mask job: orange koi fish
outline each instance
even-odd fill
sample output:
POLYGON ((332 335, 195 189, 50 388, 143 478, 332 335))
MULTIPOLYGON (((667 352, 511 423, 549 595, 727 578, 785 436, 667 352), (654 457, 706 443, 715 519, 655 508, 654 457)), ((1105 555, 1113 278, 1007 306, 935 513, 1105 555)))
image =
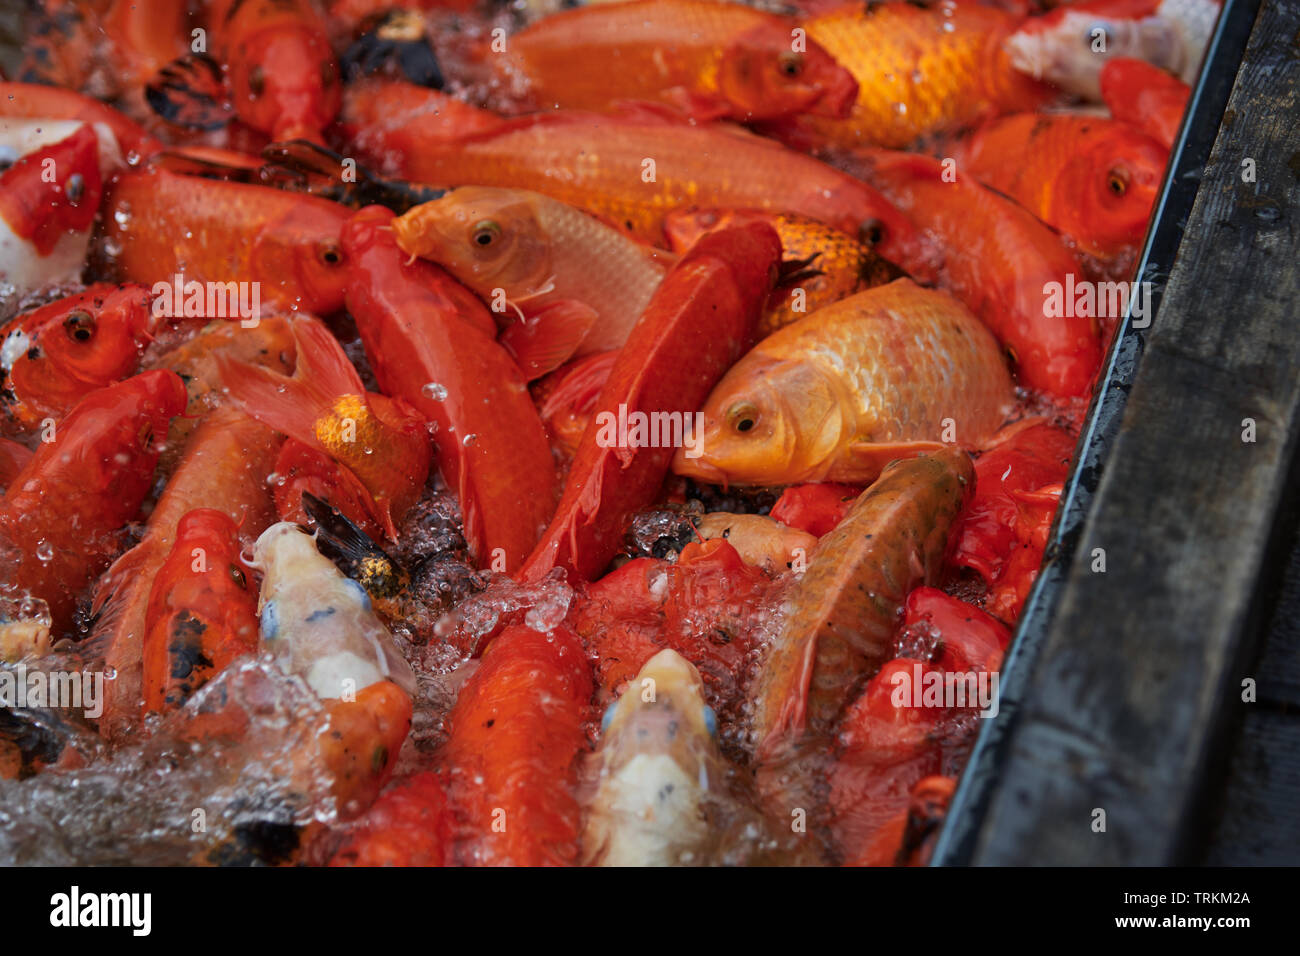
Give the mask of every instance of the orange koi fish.
POLYGON ((946 132, 1002 113, 1036 109, 1052 96, 1052 90, 1015 70, 1000 45, 1019 23, 1017 17, 981 4, 943 0, 932 5, 897 2, 852 3, 807 21, 808 40, 817 42, 852 72, 858 83, 858 97, 848 118, 839 120, 805 116, 769 128, 781 140, 803 149, 873 145, 902 148, 927 135, 946 132))
POLYGON ((147 712, 164 712, 180 706, 200 687, 238 657, 256 652, 258 641, 257 597, 251 583, 251 570, 241 561, 242 546, 236 525, 224 511, 202 507, 184 515, 177 526, 172 550, 154 578, 147 612, 143 651, 144 706, 147 712))
POLYGON ((458 188, 442 198, 413 208, 391 223, 398 245, 404 252, 436 261, 488 302, 503 296, 508 314, 498 315, 505 327, 499 340, 513 353, 529 380, 545 374, 572 357, 620 348, 666 272, 668 266, 648 247, 567 204, 530 191, 468 186, 458 188))
POLYGON ((959 145, 954 154, 958 168, 1018 202, 1049 225, 1072 239, 1085 253, 1109 259, 1139 244, 1144 236, 1168 160, 1168 149, 1136 128, 1115 121, 1077 115, 1024 113, 999 118, 981 127, 959 145))
POLYGON ((673 460, 674 472, 719 484, 785 485, 811 480, 865 484, 875 479, 891 460, 937 451, 949 440, 974 449, 995 432, 1013 403, 1012 383, 995 337, 958 300, 944 292, 921 288, 905 278, 891 284, 855 294, 767 337, 727 372, 703 405, 704 434, 698 449, 679 448, 673 460))
MULTIPOLYGON (((110 188, 104 204, 105 239, 122 278, 152 286, 160 282, 173 286, 178 274, 187 282, 257 283, 246 290, 249 301, 254 287, 261 302, 325 315, 342 309, 346 270, 338 234, 349 213, 345 207, 321 198, 264 187, 182 175, 156 170, 124 173, 110 188)), ((206 315, 207 318, 238 318, 237 314, 206 315)))
POLYGON ((530 189, 588 211, 650 243, 663 243, 664 216, 673 209, 712 206, 795 213, 835 226, 853 235, 871 237, 879 253, 912 273, 925 272, 925 263, 913 226, 873 188, 818 161, 751 134, 729 127, 688 124, 643 112, 635 116, 610 116, 572 112, 558 112, 512 120, 485 132, 399 156, 400 174, 434 186, 478 185, 530 189))
POLYGON ((504 56, 495 57, 498 72, 506 79, 521 74, 536 108, 602 109, 614 100, 666 100, 700 121, 724 117, 740 121, 771 119, 804 112, 839 118, 847 116, 858 90, 854 77, 816 42, 795 32, 796 21, 739 4, 700 0, 634 0, 630 2, 567 10, 549 16, 509 38, 504 56))
POLYGON ((149 290, 133 283, 119 286, 103 283, 91 286, 84 292, 52 302, 13 320, 0 346, 0 404, 25 429, 35 428, 43 419, 61 419, 86 393, 124 378, 138 366, 141 350, 154 329, 149 290))
POLYGON ((386 533, 396 540, 396 523, 421 495, 433 459, 426 420, 405 402, 366 391, 355 368, 329 330, 317 320, 303 319, 293 325, 298 362, 292 378, 259 366, 218 358, 221 378, 233 402, 270 427, 326 453, 351 470, 368 491, 386 533))

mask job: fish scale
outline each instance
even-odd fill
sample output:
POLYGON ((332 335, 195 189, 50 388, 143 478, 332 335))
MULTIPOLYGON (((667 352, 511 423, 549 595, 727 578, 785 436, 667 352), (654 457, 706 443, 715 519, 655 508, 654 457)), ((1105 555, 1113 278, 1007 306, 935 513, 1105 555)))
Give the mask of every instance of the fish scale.
POLYGON ((998 113, 1034 109, 1051 96, 1048 88, 1013 69, 999 45, 1018 23, 1011 15, 983 6, 946 3, 924 8, 908 3, 867 4, 844 7, 807 22, 808 35, 851 71, 859 83, 859 95, 848 120, 836 120, 802 116, 786 132, 810 146, 843 146, 864 143, 901 148, 928 134, 950 130, 998 113))

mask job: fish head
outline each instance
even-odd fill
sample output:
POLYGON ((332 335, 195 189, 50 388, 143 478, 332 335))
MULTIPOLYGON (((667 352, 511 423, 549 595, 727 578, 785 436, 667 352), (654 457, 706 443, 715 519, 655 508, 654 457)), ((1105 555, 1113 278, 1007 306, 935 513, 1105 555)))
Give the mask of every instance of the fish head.
POLYGON ((1172 58, 1173 50, 1160 50, 1176 43, 1173 34, 1151 18, 1156 6, 1153 0, 1088 0, 1082 3, 1060 8, 1040 17, 1031 17, 1004 42, 1012 66, 1024 73, 1096 102, 1100 100, 1100 69, 1109 57, 1148 54, 1162 61, 1172 58))
POLYGON ((149 291, 141 285, 128 284, 118 287, 100 286, 46 307, 39 323, 34 323, 26 329, 37 351, 27 354, 40 356, 31 361, 50 363, 64 374, 89 385, 104 386, 129 374, 139 362, 139 350, 149 340, 154 324, 149 291))
POLYGON ((1147 227, 1167 163, 1168 153, 1160 144, 1144 135, 1118 131, 1113 135, 1104 136, 1080 151, 1063 170, 1063 179, 1078 189, 1078 194, 1067 201, 1070 213, 1080 224, 1074 237, 1087 252, 1103 256, 1140 243, 1147 227))
POLYGON ((392 227, 399 247, 405 252, 435 261, 480 295, 490 297, 500 288, 511 301, 523 300, 544 290, 553 275, 551 239, 539 216, 539 204, 549 200, 526 191, 464 185, 437 200, 417 206, 393 221, 392 227))
POLYGON ((342 85, 338 65, 324 33, 293 24, 285 24, 266 28, 249 37, 229 75, 236 113, 242 121, 280 141, 303 139, 323 143, 321 132, 337 115, 342 102, 342 85))
POLYGON ((858 81, 821 46, 805 38, 796 43, 791 31, 778 23, 769 23, 749 30, 734 40, 724 51, 718 71, 718 91, 733 108, 733 119, 770 120, 805 112, 836 118, 848 117, 858 94, 858 81))
POLYGON ((337 312, 343 307, 349 273, 348 260, 341 241, 342 228, 350 216, 346 207, 311 197, 295 196, 283 212, 262 230, 255 241, 251 259, 256 265, 259 281, 239 293, 248 300, 240 304, 259 309, 269 301, 321 315, 337 312), (251 301, 255 292, 258 301, 251 301))
POLYGON ((204 575, 208 587, 216 593, 233 597, 246 596, 250 593, 250 576, 241 556, 242 549, 236 524, 225 511, 211 508, 198 508, 185 513, 177 523, 173 551, 193 555, 195 560, 187 565, 190 572, 204 575))
POLYGON ((673 460, 674 473, 718 484, 737 483, 747 485, 784 484, 821 477, 816 472, 817 464, 829 459, 840 439, 845 419, 841 399, 830 380, 811 362, 791 361, 764 354, 761 345, 734 366, 712 391, 704 406, 702 436, 694 447, 679 448, 673 460))
POLYGON ((695 666, 674 650, 666 649, 655 654, 641 669, 619 699, 609 707, 602 722, 601 744, 606 772, 612 772, 641 756, 668 756, 695 779, 703 763, 716 758, 717 720, 712 708, 706 705, 702 680, 695 666))

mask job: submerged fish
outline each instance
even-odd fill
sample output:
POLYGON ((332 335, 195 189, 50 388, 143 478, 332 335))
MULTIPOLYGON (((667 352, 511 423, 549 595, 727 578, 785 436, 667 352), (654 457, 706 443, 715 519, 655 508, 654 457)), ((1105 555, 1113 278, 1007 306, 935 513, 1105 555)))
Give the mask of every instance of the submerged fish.
POLYGON ((954 152, 958 168, 1016 201, 1072 240, 1086 253, 1108 258, 1142 242, 1168 159, 1168 149, 1135 127, 1104 118, 1072 115, 1022 113, 997 119, 976 130, 954 152))
POLYGON ((658 866, 707 864, 711 831, 706 805, 708 794, 723 783, 723 766, 717 743, 717 717, 704 701, 702 680, 696 668, 674 650, 663 649, 645 664, 619 700, 611 705, 604 719, 597 759, 600 768, 598 790, 589 809, 583 839, 585 861, 605 866, 658 866))
POLYGON ((824 480, 863 484, 872 481, 891 460, 933 452, 951 443, 973 448, 996 430, 1013 398, 1011 380, 995 338, 960 302, 946 293, 921 288, 906 278, 851 296, 767 337, 730 369, 705 402, 702 454, 694 459, 679 450, 672 464, 676 473, 712 482, 760 485, 824 480))
POLYGON ((1220 0, 1087 0, 1055 9, 1040 17, 1031 18, 1006 40, 1005 47, 1014 66, 1032 77, 1044 79, 1067 91, 1097 102, 1101 101, 1100 73, 1107 60, 1120 57, 1135 58, 1178 75, 1185 83, 1194 83, 1221 8, 1220 0))
POLYGON ((506 324, 500 341, 511 350, 529 379, 550 372, 568 359, 621 347, 667 270, 662 255, 578 209, 536 192, 466 185, 439 199, 413 208, 391 223, 398 245, 405 253, 436 261, 492 305, 498 321, 506 324))
POLYGON ((614 100, 665 100, 698 119, 728 118, 741 121, 779 117, 807 111, 830 117, 846 117, 858 89, 854 77, 817 43, 804 36, 801 43, 795 41, 795 21, 744 5, 713 0, 635 0, 623 3, 564 11, 546 18, 510 38, 504 56, 497 58, 498 72, 523 74, 531 97, 540 108, 602 109, 614 100))
POLYGON ((411 695, 416 691, 415 675, 393 642, 393 638, 375 614, 365 588, 346 577, 316 549, 313 537, 292 523, 282 522, 272 525, 256 541, 253 563, 264 575, 259 602, 262 643, 285 671, 301 675, 321 699, 342 698, 389 679, 411 695))

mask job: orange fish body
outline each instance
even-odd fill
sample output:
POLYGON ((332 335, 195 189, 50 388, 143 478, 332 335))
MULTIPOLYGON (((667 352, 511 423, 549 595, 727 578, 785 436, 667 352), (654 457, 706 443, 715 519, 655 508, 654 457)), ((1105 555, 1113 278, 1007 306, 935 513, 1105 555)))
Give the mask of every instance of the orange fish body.
POLYGON ((148 290, 138 285, 97 284, 78 294, 54 301, 14 320, 0 348, 0 402, 25 429, 35 428, 45 418, 60 419, 84 394, 124 378, 137 367, 141 350, 154 326, 148 290))
POLYGON ((1051 97, 1051 89, 1013 69, 1001 43, 1017 27, 1018 18, 985 5, 944 1, 932 6, 899 2, 853 3, 807 21, 808 39, 819 44, 852 72, 858 83, 858 97, 847 120, 802 117, 775 131, 781 139, 804 148, 844 147, 873 145, 902 148, 925 136, 959 128, 1002 113, 1036 109, 1051 97))
POLYGON ((858 90, 853 77, 814 41, 795 42, 795 21, 743 5, 712 0, 636 0, 632 2, 588 7, 555 13, 509 38, 505 56, 497 59, 502 72, 522 74, 537 108, 602 109, 615 100, 666 100, 701 120, 724 117, 740 121, 770 119, 807 111, 831 117, 846 117, 858 90))
POLYGON ((892 460, 934 452, 953 442, 974 449, 996 431, 1013 402, 1012 383, 996 340, 960 302, 947 293, 921 288, 905 278, 852 296, 764 338, 722 378, 703 406, 704 434, 697 458, 680 449, 673 462, 675 472, 717 483, 782 485, 818 480, 866 485, 892 460))
POLYGON ((1141 60, 1129 58, 1118 58, 1107 61, 1100 72, 1100 93, 1114 119, 1146 132, 1166 149, 1171 149, 1179 131, 1190 94, 1190 86, 1179 79, 1141 60))
POLYGON ((668 268, 651 249, 579 210, 543 195, 527 191, 465 186, 435 201, 415 207, 392 222, 398 246, 406 253, 435 261, 489 302, 504 296, 502 343, 512 351, 529 380, 552 370, 570 358, 620 348, 668 268))
POLYGON ((489 111, 477 108, 447 94, 403 81, 380 78, 366 78, 347 84, 339 123, 340 129, 362 160, 384 173, 395 174, 399 171, 395 164, 403 156, 414 156, 430 145, 485 131, 501 124, 502 119, 489 111))
POLYGON ((757 681, 755 706, 760 759, 774 757, 806 730, 828 733, 836 717, 851 703, 851 693, 862 680, 873 675, 889 657, 892 640, 908 592, 920 584, 934 585, 941 573, 954 523, 973 492, 974 472, 968 453, 950 447, 923 457, 893 462, 858 499, 838 527, 821 539, 808 567, 787 599, 789 610, 757 681))
POLYGON ((396 783, 377 800, 330 858, 328 866, 444 866, 450 836, 444 787, 437 773, 423 772, 396 783))
POLYGON ((77 593, 105 566, 116 547, 111 535, 135 517, 153 482, 153 472, 170 418, 185 409, 184 385, 176 374, 158 369, 86 395, 56 427, 53 442, 43 442, 21 473, 13 480, 0 504, 0 533, 12 547, 8 556, 17 562, 11 573, 0 576, 12 585, 48 602, 57 632, 69 628, 77 593))
POLYGON ((454 862, 463 865, 575 865, 580 853, 581 811, 574 794, 578 757, 588 743, 583 727, 593 690, 589 664, 580 640, 564 626, 544 634, 522 626, 511 626, 494 639, 483 654, 480 667, 464 685, 449 718, 450 736, 443 755, 450 770, 448 793, 453 822, 454 862))
POLYGON ((1083 116, 1023 113, 994 119, 964 140, 955 153, 958 168, 1013 199, 1054 228, 1074 240, 1082 252, 1108 259, 1139 244, 1144 236, 1168 159, 1168 149, 1137 129, 1115 121, 1083 116))
POLYGON ((407 404, 366 390, 342 347, 321 322, 303 318, 294 325, 298 367, 290 378, 260 366, 218 359, 222 379, 233 401, 248 413, 278 431, 326 453, 353 472, 373 498, 373 509, 388 535, 396 540, 396 524, 422 494, 433 456, 425 419, 407 404))
POLYGON ((816 220, 794 215, 764 213, 752 210, 703 209, 674 211, 666 218, 665 231, 673 252, 682 253, 703 234, 736 222, 757 218, 768 222, 776 231, 782 243, 784 261, 806 263, 805 268, 780 282, 770 296, 759 325, 759 337, 765 336, 857 291, 888 283, 901 275, 900 271, 876 253, 870 244, 816 220))
POLYGON ((542 424, 517 365, 493 337, 496 328, 485 306, 440 268, 422 259, 411 262, 395 243, 392 212, 379 206, 360 210, 344 230, 344 246, 353 264, 347 301, 381 388, 409 403, 434 423, 438 462, 448 486, 457 494, 469 548, 479 565, 515 570, 528 554, 552 512, 557 494, 555 467, 542 424))
POLYGON ((913 226, 871 187, 813 159, 756 136, 727 127, 695 126, 658 117, 621 117, 562 112, 512 120, 484 133, 400 157, 402 175, 436 186, 481 185, 531 189, 588 211, 650 243, 662 243, 664 219, 669 210, 694 206, 719 206, 801 214, 835 226, 855 236, 865 231, 881 234, 876 248, 887 258, 912 271, 920 255, 913 226))
POLYGON ((122 278, 152 286, 160 282, 172 285, 178 273, 187 282, 256 283, 260 301, 325 315, 341 309, 346 272, 339 243, 339 230, 349 214, 347 208, 323 199, 262 187, 155 171, 126 173, 115 182, 105 199, 105 239, 116 252, 114 260, 122 278))
POLYGON ((118 558, 97 583, 91 607, 97 622, 91 638, 117 676, 105 686, 104 712, 100 721, 100 733, 113 740, 140 716, 143 696, 143 653, 151 588, 172 549, 181 519, 196 507, 220 510, 237 525, 245 543, 255 539, 275 518, 265 477, 272 471, 280 442, 270 429, 234 408, 221 408, 206 414, 184 446, 184 453, 153 510, 141 542, 118 558))
POLYGON ((211 677, 242 655, 256 652, 258 644, 257 599, 250 569, 240 560, 242 547, 235 524, 223 510, 202 508, 186 513, 178 523, 172 550, 155 575, 147 612, 143 652, 144 703, 146 712, 166 712, 180 706, 211 677))
POLYGON ((1099 324, 1094 317, 1074 314, 1052 317, 1047 307, 1050 287, 1068 285, 1081 272, 1076 258, 1053 233, 1028 211, 957 173, 956 181, 946 181, 940 162, 921 155, 872 151, 869 156, 870 178, 926 232, 939 241, 944 254, 944 276, 948 285, 1012 353, 1020 384, 1061 396, 1086 395, 1103 358, 1099 324))
POLYGON ((217 0, 209 10, 209 28, 213 36, 213 51, 225 71, 236 114, 245 123, 278 141, 300 138, 322 143, 322 129, 333 121, 340 107, 342 94, 341 74, 326 32, 325 24, 309 0, 217 0))

